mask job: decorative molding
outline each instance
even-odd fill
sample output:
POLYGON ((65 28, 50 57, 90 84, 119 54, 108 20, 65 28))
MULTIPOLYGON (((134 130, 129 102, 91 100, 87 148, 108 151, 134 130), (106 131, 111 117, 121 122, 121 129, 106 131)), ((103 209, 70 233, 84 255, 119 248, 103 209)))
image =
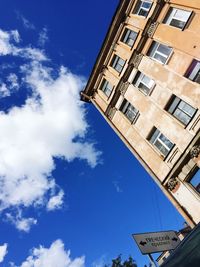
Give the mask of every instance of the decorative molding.
POLYGON ((126 93, 127 89, 130 84, 129 82, 126 82, 122 84, 119 90, 120 90, 121 95, 125 96, 123 95, 126 93))
POLYGON ((137 54, 133 57, 129 63, 130 64, 134 66, 132 67, 138 68, 139 65, 143 57, 143 54, 139 53, 140 54, 137 54))
POLYGON ((200 152, 200 145, 195 145, 195 147, 194 145, 190 151, 190 157, 193 158, 197 158, 199 156, 200 152))
POLYGON ((179 182, 178 182, 177 178, 173 177, 171 177, 167 183, 167 188, 171 191, 173 191, 175 189, 179 182))
POLYGON ((117 110, 115 107, 114 107, 110 108, 110 109, 107 116, 108 116, 109 119, 112 120, 117 110))
POLYGON ((159 22, 155 22, 153 23, 149 26, 149 27, 147 31, 147 34, 149 38, 152 38, 159 24, 159 22))
POLYGON ((100 73, 103 73, 107 67, 106 65, 102 65, 100 71, 100 73))
POLYGON ((113 42, 111 46, 111 49, 114 50, 115 50, 117 45, 116 42, 113 42))

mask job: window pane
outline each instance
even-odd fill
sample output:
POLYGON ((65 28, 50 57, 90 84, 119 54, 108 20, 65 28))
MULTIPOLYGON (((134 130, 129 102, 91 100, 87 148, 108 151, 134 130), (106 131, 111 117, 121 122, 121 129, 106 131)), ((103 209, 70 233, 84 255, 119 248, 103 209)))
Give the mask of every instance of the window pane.
POLYGON ((171 141, 168 139, 162 134, 159 136, 159 138, 170 150, 173 146, 173 142, 172 144, 171 141))
POLYGON ((120 108, 120 110, 132 123, 136 117, 138 113, 138 110, 125 99, 122 104, 120 108))
POLYGON ((182 29, 184 28, 191 14, 191 12, 179 9, 174 8, 170 8, 168 13, 164 21, 164 23, 165 23, 172 26, 182 29))
POLYGON ((139 82, 138 88, 142 89, 140 90, 143 91, 147 96, 149 94, 150 88, 149 88, 144 84, 141 82, 140 84, 139 82))
POLYGON ((176 97, 173 99, 173 101, 170 106, 168 110, 168 112, 170 112, 172 114, 177 106, 180 100, 180 98, 176 97))
POLYGON ((156 139, 160 132, 158 129, 155 129, 154 132, 151 137, 150 140, 151 143, 154 143, 155 139, 156 139))
POLYGON ((186 113, 191 117, 194 115, 195 111, 195 109, 185 102, 183 101, 181 101, 178 107, 186 113))
POLYGON ((176 110, 175 111, 173 115, 185 125, 187 125, 191 119, 192 118, 180 110, 178 109, 176 110))
POLYGON ((165 45, 161 44, 159 44, 158 49, 159 52, 167 56, 169 56, 171 52, 171 48, 165 45))
POLYGON ((195 175, 194 175, 190 181, 190 183, 197 191, 198 192, 200 193, 200 170, 198 170, 195 175))
POLYGON ((150 2, 146 2, 146 1, 142 3, 142 7, 147 8, 145 9, 150 9, 151 5, 151 3, 150 2))
POLYGON ((161 144, 159 140, 156 140, 156 142, 154 144, 159 151, 165 156, 168 154, 169 150, 161 144))
POLYGON ((168 59, 164 56, 160 54, 156 53, 155 53, 154 57, 152 57, 164 64, 167 60, 168 59))
POLYGON ((151 46, 147 54, 151 57, 164 64, 165 64, 170 54, 171 54, 172 48, 167 46, 154 41, 151 46))
POLYGON ((150 84, 152 80, 147 76, 145 74, 142 79, 142 82, 150 87, 150 84))
POLYGON ((184 28, 185 22, 178 20, 174 18, 173 18, 170 23, 170 25, 181 29, 184 28))
POLYGON ((186 22, 190 16, 191 12, 186 11, 184 10, 176 9, 175 15, 174 15, 176 19, 180 20, 184 22, 186 22))
POLYGON ((173 146, 173 143, 167 138, 157 129, 155 128, 149 140, 161 153, 162 155, 167 156, 167 155, 173 146))

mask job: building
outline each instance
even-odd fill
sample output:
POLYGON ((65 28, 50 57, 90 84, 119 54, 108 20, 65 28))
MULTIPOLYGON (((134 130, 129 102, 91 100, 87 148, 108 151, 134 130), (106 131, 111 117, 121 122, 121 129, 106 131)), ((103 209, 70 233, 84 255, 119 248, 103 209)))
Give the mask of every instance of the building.
POLYGON ((200 0, 121 0, 115 13, 85 89, 81 94, 81 100, 93 103, 106 120, 149 173, 157 184, 182 215, 188 224, 193 228, 200 220, 200 26, 200 0))

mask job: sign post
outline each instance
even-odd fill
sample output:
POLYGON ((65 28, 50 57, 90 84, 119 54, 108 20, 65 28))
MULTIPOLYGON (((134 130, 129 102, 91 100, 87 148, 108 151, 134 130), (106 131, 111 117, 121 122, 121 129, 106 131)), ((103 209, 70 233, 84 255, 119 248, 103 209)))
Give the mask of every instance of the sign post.
POLYGON ((151 254, 152 253, 162 252, 167 251, 174 250, 180 242, 180 240, 177 236, 176 232, 174 231, 164 231, 160 232, 154 232, 138 234, 132 234, 133 238, 137 244, 142 254, 146 254, 148 255, 150 260, 155 267, 157 266, 151 254))

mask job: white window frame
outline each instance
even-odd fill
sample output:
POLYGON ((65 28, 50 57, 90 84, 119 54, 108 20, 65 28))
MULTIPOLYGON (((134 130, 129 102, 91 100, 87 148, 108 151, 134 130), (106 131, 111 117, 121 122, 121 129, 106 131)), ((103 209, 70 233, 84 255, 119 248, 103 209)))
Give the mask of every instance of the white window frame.
POLYGON ((195 59, 194 59, 190 65, 185 75, 185 77, 186 77, 191 80, 191 81, 196 82, 200 84, 200 61, 195 59), (187 73, 188 71, 189 69, 189 73, 187 73), (193 67, 191 66, 194 65, 193 67))
POLYGON ((152 92, 152 88, 153 89, 155 85, 155 81, 152 79, 148 77, 148 76, 141 72, 138 72, 136 75, 136 76, 133 81, 134 86, 138 88, 140 91, 146 95, 148 95, 152 92), (148 88, 148 92, 142 88, 141 89, 140 84, 142 84, 146 87, 148 88), (144 79, 146 78, 149 79, 149 83, 146 83, 144 79))
POLYGON ((125 29, 122 36, 121 41, 122 42, 132 48, 136 40, 138 33, 128 28, 125 28, 125 29), (134 39, 132 38, 130 38, 132 33, 134 34, 134 39), (130 39, 132 43, 130 45, 130 39))
POLYGON ((138 15, 140 16, 147 17, 153 3, 151 0, 138 0, 138 1, 133 11, 133 13, 138 15), (149 3, 152 4, 148 7, 150 8, 145 8, 144 5, 144 3, 149 3), (146 16, 139 14, 141 11, 142 10, 146 12, 147 12, 146 16), (138 9, 136 12, 137 7, 138 9))
POLYGON ((150 143, 154 146, 157 151, 159 151, 163 157, 167 157, 172 148, 173 148, 174 144, 161 132, 155 127, 154 127, 148 139, 150 143), (162 146, 160 147, 164 147, 165 150, 166 148, 167 154, 163 153, 162 149, 161 149, 155 144, 157 143, 158 143, 162 146), (168 146, 167 145, 161 138, 162 135, 167 141, 171 143, 171 146, 170 147, 168 146), (157 134, 155 138, 154 139, 153 141, 152 138, 155 135, 153 134, 157 134))
POLYGON ((122 102, 122 103, 119 110, 123 113, 126 118, 132 123, 135 122, 139 115, 139 111, 128 101, 125 98, 122 102), (133 114, 133 116, 129 116, 128 114, 133 114))
POLYGON ((189 104, 178 97, 174 95, 173 95, 170 100, 170 102, 167 108, 167 111, 174 117, 179 121, 185 125, 186 126, 188 125, 194 116, 197 110, 189 104), (183 115, 185 115, 185 118, 188 118, 187 122, 181 119, 181 116, 177 115, 177 111, 181 111, 179 112, 183 115), (187 108, 184 107, 189 107, 193 112, 192 114, 187 111, 187 108), (174 105, 173 109, 172 106, 172 105, 174 105), (172 109, 171 111, 169 110, 172 109), (183 108, 182 106, 183 104, 183 108))
POLYGON ((173 52, 173 49, 170 47, 164 44, 160 43, 156 41, 152 41, 154 42, 152 43, 148 52, 149 57, 156 61, 162 64, 167 64, 173 52), (160 46, 164 46, 170 49, 171 50, 169 54, 167 55, 163 53, 160 50, 159 52, 159 48, 160 46), (163 62, 160 60, 156 58, 155 57, 156 54, 160 55, 160 56, 165 58, 166 60, 163 62))
POLYGON ((111 94, 113 89, 113 85, 107 80, 104 78, 101 84, 100 89, 108 98, 111 94))
POLYGON ((170 8, 165 19, 164 18, 164 23, 173 27, 179 28, 179 29, 183 30, 185 27, 192 13, 191 11, 183 10, 184 9, 179 9, 174 7, 170 7, 170 8), (183 24, 180 28, 177 24, 177 26, 173 24, 173 20, 175 20, 183 23, 183 24), (182 11, 182 19, 180 15, 181 14, 182 11), (185 17, 184 19, 184 15, 185 13, 185 17))
POLYGON ((111 63, 111 67, 120 74, 122 71, 125 65, 126 61, 117 55, 115 54, 112 59, 111 63), (117 68, 120 67, 120 70, 117 68), (123 64, 120 64, 121 63, 123 64))

